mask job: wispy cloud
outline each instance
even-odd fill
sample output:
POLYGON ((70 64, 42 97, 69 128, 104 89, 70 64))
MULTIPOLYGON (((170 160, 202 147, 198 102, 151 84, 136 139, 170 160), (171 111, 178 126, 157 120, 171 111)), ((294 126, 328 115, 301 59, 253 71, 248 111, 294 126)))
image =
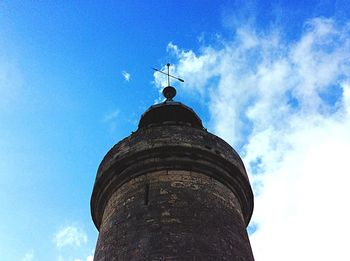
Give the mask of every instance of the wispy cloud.
POLYGON ((131 80, 131 76, 130 73, 129 73, 126 71, 122 71, 122 76, 123 76, 125 81, 129 82, 131 80))
POLYGON ((93 250, 90 255, 89 254, 86 258, 80 259, 76 259, 73 261, 85 261, 83 260, 89 261, 93 261, 94 254, 94 250, 93 250))
POLYGON ((87 259, 76 259, 73 261, 85 261, 83 260, 89 261, 93 261, 93 255, 90 255, 85 258, 87 259))
POLYGON ((348 24, 340 25, 331 19, 316 18, 306 23, 299 39, 288 42, 277 29, 262 33, 256 28, 236 28, 234 39, 224 40, 215 47, 202 45, 200 54, 190 50, 183 50, 171 42, 168 46, 168 51, 178 58, 175 73, 187 79, 185 87, 179 91, 197 94, 208 101, 211 119, 209 128, 240 150, 252 181, 256 197, 255 210, 252 222, 256 229, 251 236, 252 247, 257 260, 298 260, 302 254, 304 260, 343 260, 350 256, 346 246, 350 232, 349 225, 336 229, 337 224, 346 224, 350 218, 350 209, 345 207, 350 196, 347 186, 350 180, 346 163, 350 150, 350 31, 348 24))
POLYGON ((103 122, 109 122, 114 120, 119 116, 120 110, 118 109, 116 110, 115 110, 104 115, 103 120, 103 122))
POLYGON ((34 260, 34 252, 35 251, 31 250, 29 252, 25 254, 25 256, 20 260, 23 261, 30 261, 34 260))
POLYGON ((68 246, 73 247, 78 247, 82 245, 87 243, 87 237, 86 233, 82 229, 75 226, 66 226, 61 229, 55 233, 54 237, 54 241, 57 247, 60 248, 68 246))
POLYGON ((102 121, 108 126, 109 130, 111 133, 115 133, 115 130, 116 132, 118 125, 119 127, 118 123, 117 119, 118 119, 120 112, 119 108, 118 110, 117 108, 116 110, 106 113, 103 117, 102 121))

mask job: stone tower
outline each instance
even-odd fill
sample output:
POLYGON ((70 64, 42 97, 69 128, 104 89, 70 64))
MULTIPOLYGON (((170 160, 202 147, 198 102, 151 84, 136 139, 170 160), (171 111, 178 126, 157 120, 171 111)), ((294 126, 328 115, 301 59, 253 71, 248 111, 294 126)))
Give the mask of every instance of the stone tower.
POLYGON ((137 131, 117 143, 106 155, 99 166, 91 200, 91 209, 93 220, 99 232, 94 261, 135 260, 229 260, 250 261, 254 260, 246 229, 253 211, 253 195, 243 162, 237 153, 222 139, 206 131, 200 119, 192 109, 180 103, 172 100, 176 93, 175 88, 168 86, 163 91, 167 101, 150 107, 141 117, 137 131))

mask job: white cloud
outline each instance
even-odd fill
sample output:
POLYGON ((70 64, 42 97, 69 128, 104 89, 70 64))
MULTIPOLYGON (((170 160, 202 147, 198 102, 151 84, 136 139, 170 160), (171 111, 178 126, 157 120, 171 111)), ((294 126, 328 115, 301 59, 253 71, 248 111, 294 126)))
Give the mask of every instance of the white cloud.
POLYGON ((127 71, 122 71, 122 76, 123 76, 125 81, 129 82, 131 78, 130 72, 129 74, 127 71))
POLYGON ((114 120, 119 116, 120 110, 118 109, 116 110, 115 110, 109 113, 105 114, 103 118, 103 122, 109 122, 114 120))
POLYGON ((25 256, 20 260, 23 261, 30 261, 34 260, 34 252, 35 251, 31 250, 29 252, 25 254, 25 256))
POLYGON ((93 261, 93 254, 89 255, 85 258, 74 258, 76 259, 68 258, 69 259, 62 257, 64 256, 59 256, 57 259, 57 261, 93 261))
MULTIPOLYGON (((350 232, 350 227, 347 223, 350 218, 350 211, 347 200, 350 196, 347 187, 350 181, 349 168, 346 161, 350 152, 350 25, 339 26, 333 20, 317 18, 307 22, 299 39, 289 42, 281 37, 282 33, 275 30, 271 32, 260 32, 255 28, 237 28, 234 40, 223 41, 215 46, 221 47, 202 46, 199 53, 189 50, 183 50, 171 42, 167 49, 178 58, 174 73, 185 78, 186 83, 180 91, 198 94, 208 101, 211 120, 209 128, 240 150, 254 187, 255 195, 255 208, 252 222, 257 225, 257 230, 250 237, 256 260, 268 261, 281 260, 349 260, 350 256, 346 246, 350 232)), ((154 83, 159 84, 158 75, 154 83)))
POLYGON ((57 247, 60 248, 67 246, 74 247, 78 247, 82 245, 83 244, 87 243, 87 236, 85 232, 81 229, 75 226, 66 226, 59 230, 54 236, 54 241, 57 247))
MULTIPOLYGON (((93 255, 91 255, 87 256, 87 258, 85 260, 87 261, 93 261, 93 255)), ((73 261, 84 261, 84 260, 84 259, 76 259, 73 261)))
POLYGON ((84 259, 85 258, 81 259, 76 259, 73 261, 85 261, 83 260, 89 261, 93 261, 94 253, 94 251, 91 251, 93 252, 89 255, 84 259))
POLYGON ((92 251, 90 255, 89 255, 85 258, 76 258, 72 259, 72 258, 67 259, 62 256, 60 256, 58 257, 58 261, 93 261, 94 253, 94 251, 92 251))
POLYGON ((118 109, 115 110, 105 114, 103 117, 102 121, 108 125, 108 128, 111 133, 115 133, 117 131, 118 123, 117 119, 120 114, 120 110, 118 109))

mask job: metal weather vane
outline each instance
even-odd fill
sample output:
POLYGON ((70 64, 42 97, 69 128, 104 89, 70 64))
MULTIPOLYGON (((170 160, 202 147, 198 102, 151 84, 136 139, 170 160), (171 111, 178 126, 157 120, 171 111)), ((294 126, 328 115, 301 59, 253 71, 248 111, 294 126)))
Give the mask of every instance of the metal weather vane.
POLYGON ((184 82, 184 80, 178 77, 171 75, 170 76, 170 71, 169 69, 170 65, 168 62, 167 67, 167 72, 164 72, 158 69, 154 68, 151 68, 154 70, 163 74, 167 75, 168 85, 168 86, 164 88, 162 92, 167 101, 172 101, 176 94, 176 90, 174 87, 170 86, 170 78, 173 78, 181 82, 184 82))
POLYGON ((168 62, 167 67, 167 73, 155 68, 151 68, 154 70, 163 74, 167 75, 168 81, 168 86, 170 86, 170 78, 172 78, 176 79, 181 82, 184 82, 184 80, 178 77, 171 75, 170 74, 169 67, 170 69, 170 65, 168 62))

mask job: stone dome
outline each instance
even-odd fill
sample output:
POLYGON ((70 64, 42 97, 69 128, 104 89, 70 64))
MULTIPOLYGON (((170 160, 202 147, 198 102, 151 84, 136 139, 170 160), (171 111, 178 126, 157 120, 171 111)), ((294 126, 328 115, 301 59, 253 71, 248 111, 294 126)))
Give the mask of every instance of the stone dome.
POLYGON ((143 128, 152 125, 162 124, 167 123, 171 124, 172 123, 178 125, 186 125, 197 128, 203 129, 202 121, 198 116, 192 109, 185 105, 179 102, 169 101, 165 101, 165 102, 151 106, 141 117, 138 128, 143 128))

